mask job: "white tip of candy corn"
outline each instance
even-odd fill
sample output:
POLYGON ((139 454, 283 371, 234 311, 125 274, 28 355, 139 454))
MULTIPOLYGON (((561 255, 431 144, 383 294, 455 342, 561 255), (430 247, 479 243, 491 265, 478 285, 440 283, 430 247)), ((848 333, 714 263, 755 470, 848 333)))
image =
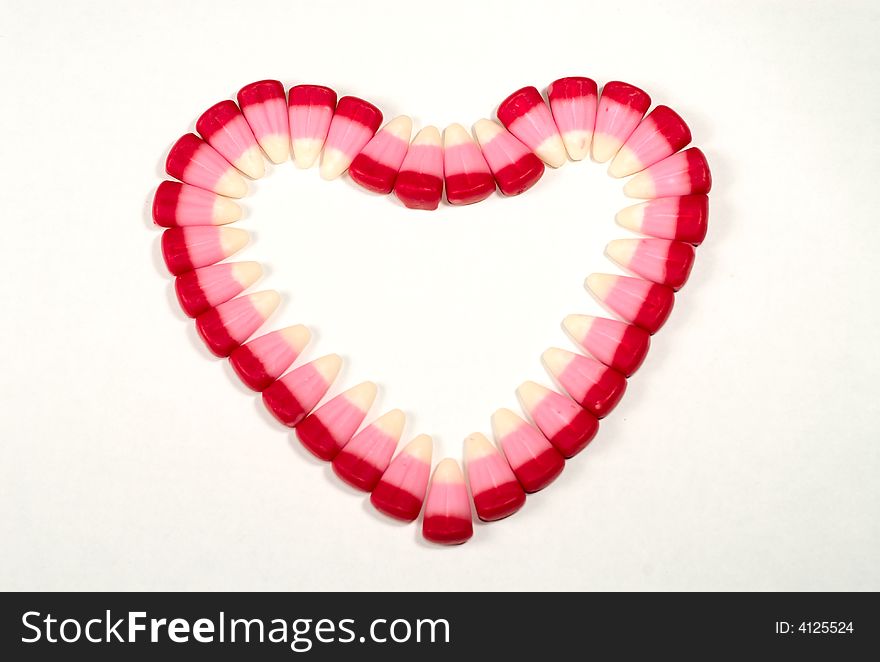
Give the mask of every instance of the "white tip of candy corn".
POLYGON ((542 361, 550 373, 555 376, 561 375, 575 355, 573 353, 557 348, 548 348, 542 355, 542 361))
POLYGON ((363 412, 367 412, 374 402, 377 392, 377 385, 372 382, 366 381, 351 388, 345 392, 345 396, 348 401, 363 412))
POLYGON ((258 145, 254 145, 243 153, 233 164, 239 170, 252 179, 258 179, 264 176, 265 172, 265 164, 262 154, 258 145))
POLYGON ((399 439, 403 431, 405 424, 406 417, 403 411, 399 409, 393 409, 384 414, 370 424, 393 439, 399 439))
POLYGON ((322 156, 320 168, 320 176, 325 180, 329 181, 337 178, 345 172, 351 163, 351 158, 343 152, 335 148, 327 147, 324 151, 322 156))
POLYGON ((458 145, 472 143, 473 140, 465 128, 459 124, 455 123, 446 127, 443 133, 443 146, 445 150, 458 145))
POLYGON ((267 319, 277 308, 281 301, 279 293, 273 290, 267 290, 251 294, 251 301, 255 310, 263 319, 267 319))
POLYGON ((624 145, 617 154, 609 166, 608 173, 611 177, 620 178, 630 175, 641 170, 642 166, 640 161, 636 155, 625 145, 624 145))
POLYGON ((608 243, 606 247, 605 252, 608 257, 619 265, 625 268, 630 264, 638 246, 638 240, 632 239, 617 239, 608 243))
POLYGON ((422 461, 427 464, 430 464, 433 450, 433 440, 428 434, 420 434, 407 444, 401 452, 422 461))
POLYGON ((567 316, 563 321, 563 327, 570 336, 578 342, 587 336, 593 323, 594 317, 585 315, 572 314, 567 316))
POLYGON ((243 248, 249 241, 249 234, 244 230, 237 228, 221 227, 219 230, 219 237, 223 254, 229 256, 243 248))
POLYGON ((616 214, 615 219, 616 223, 621 226, 634 232, 641 232, 645 207, 648 203, 641 203, 629 206, 621 210, 616 214))
POLYGON ((481 433, 477 432, 467 436, 464 441, 464 458, 466 463, 471 463, 484 457, 492 455, 498 452, 497 448, 481 433))
POLYGON ((292 150, 294 154, 294 161, 297 168, 304 169, 310 168, 314 165, 318 158, 324 145, 324 139, 308 138, 297 138, 292 141, 292 150))
POLYGON ((548 389, 532 381, 525 381, 517 388, 516 392, 524 408, 530 412, 534 410, 541 401, 545 398, 548 393, 548 389))
POLYGON ((263 149, 270 160, 276 164, 280 164, 288 160, 290 155, 290 141, 289 136, 285 135, 274 134, 263 136, 260 140, 260 145, 263 149))
POLYGON ((234 198, 241 198, 248 194, 248 186, 246 180, 235 170, 230 169, 219 179, 215 187, 217 192, 222 195, 234 198))
POLYGON ((259 263, 251 261, 235 263, 232 266, 232 276, 239 284, 243 290, 251 286, 262 276, 263 270, 259 263))
POLYGON ((501 408, 493 413, 491 419, 491 423, 494 435, 496 439, 502 439, 511 433, 517 430, 520 426, 524 424, 524 420, 509 409, 501 408))
POLYGON ((238 221, 242 216, 242 207, 232 200, 223 196, 217 195, 214 201, 212 213, 212 219, 215 225, 223 225, 238 221))
POLYGON ((279 333, 289 347, 290 347, 298 356, 311 340, 311 333, 304 325, 295 325, 282 329, 279 333))
POLYGON ((450 458, 444 458, 437 466, 434 471, 433 478, 433 483, 464 483, 463 475, 458 462, 450 458))
POLYGON ((594 133, 592 141, 592 156, 593 160, 599 163, 604 163, 613 157, 620 149, 622 145, 621 141, 617 138, 603 133, 594 133))
POLYGON ((601 300, 605 300, 614 287, 618 279, 615 275, 600 273, 593 273, 588 276, 585 281, 585 287, 593 293, 601 300))
POLYGON ((420 130, 412 140, 412 146, 421 145, 435 146, 439 147, 441 144, 441 136, 437 127, 433 126, 426 126, 420 130))
POLYGON ((476 139, 481 146, 485 146, 498 135, 506 130, 497 122, 484 118, 477 121, 473 126, 473 132, 476 139))
POLYGON ((624 195, 631 198, 644 199, 654 198, 656 190, 653 178, 647 170, 637 174, 624 185, 624 195))
POLYGON ((327 384, 333 383, 342 365, 342 360, 340 356, 336 354, 329 354, 314 360, 311 365, 321 376, 327 384))
POLYGON ((567 162, 568 156, 560 135, 556 133, 543 141, 534 151, 537 156, 548 165, 553 168, 559 168, 567 162))
POLYGON ((412 119, 408 116, 404 115, 400 115, 388 122, 381 130, 408 143, 412 135, 412 119))

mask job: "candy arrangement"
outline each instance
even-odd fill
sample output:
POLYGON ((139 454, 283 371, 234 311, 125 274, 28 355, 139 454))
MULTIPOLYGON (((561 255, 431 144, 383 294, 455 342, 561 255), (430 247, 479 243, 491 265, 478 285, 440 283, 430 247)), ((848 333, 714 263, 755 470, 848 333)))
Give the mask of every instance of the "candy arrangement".
POLYGON ((369 102, 316 85, 296 85, 286 92, 280 81, 260 81, 241 88, 236 101, 224 100, 205 111, 196 122, 198 136, 190 132, 176 141, 167 156, 166 172, 178 181, 163 181, 156 191, 152 208, 155 223, 165 229, 160 246, 183 312, 194 320, 199 334, 213 355, 228 359, 244 385, 261 394, 265 406, 313 455, 329 463, 340 480, 367 493, 375 509, 397 520, 414 521, 423 511, 422 530, 425 540, 442 544, 461 544, 473 536, 471 503, 479 519, 488 522, 511 516, 525 505, 526 495, 546 488, 598 433, 600 419, 609 414, 623 397, 628 379, 644 361, 653 335, 663 326, 673 308, 675 293, 687 282, 698 246, 706 235, 711 174, 702 151, 689 145, 692 134, 683 119, 666 105, 651 107, 650 95, 630 84, 610 81, 600 90, 590 78, 570 77, 554 81, 546 90, 547 102, 534 86, 510 94, 497 109, 497 121, 482 118, 473 125, 473 136, 461 125, 422 128, 413 138, 411 118, 399 116, 382 126, 383 113, 369 102), (396 408, 363 425, 378 391, 371 381, 356 385, 318 406, 337 377, 343 361, 333 353, 289 370, 310 340, 310 332, 300 324, 252 338, 281 302, 277 291, 242 294, 262 276, 256 262, 223 262, 248 243, 247 232, 226 226, 240 219, 243 211, 235 200, 248 194, 247 180, 265 176, 265 157, 276 165, 292 159, 298 168, 310 168, 320 160, 320 175, 329 181, 344 174, 370 192, 393 196, 409 209, 436 210, 444 199, 450 205, 474 205, 498 191, 505 196, 519 195, 538 183, 546 170, 589 155, 617 178, 633 176, 624 186, 625 195, 646 201, 618 212, 617 224, 645 238, 618 239, 607 245, 606 254, 632 276, 590 274, 584 285, 618 320, 571 314, 562 324, 584 355, 550 347, 541 358, 561 393, 527 381, 516 390, 527 420, 507 408, 491 414, 491 427, 497 446, 479 432, 464 439, 465 480, 459 461, 446 457, 432 470, 433 440, 418 434, 395 455, 405 424, 405 414, 396 408))

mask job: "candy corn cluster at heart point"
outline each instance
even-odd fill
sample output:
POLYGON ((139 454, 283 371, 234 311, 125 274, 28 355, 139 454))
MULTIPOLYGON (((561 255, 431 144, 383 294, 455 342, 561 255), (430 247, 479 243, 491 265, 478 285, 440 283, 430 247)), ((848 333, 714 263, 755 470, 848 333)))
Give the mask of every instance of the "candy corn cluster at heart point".
POLYGON ((435 544, 460 545, 474 536, 473 517, 488 523, 510 517, 527 505, 528 495, 547 488, 562 475, 567 462, 588 450, 605 418, 621 403, 629 380, 645 362, 653 335, 664 326, 695 265, 696 249, 706 237, 711 174, 703 151, 689 145, 693 136, 683 117, 667 105, 652 106, 651 96, 635 85, 614 80, 600 87, 591 77, 575 76, 555 80, 543 91, 528 85, 508 95, 497 107, 496 119, 480 118, 470 125, 416 126, 407 114, 384 123, 383 111, 367 100, 309 82, 286 87, 278 80, 262 80, 243 86, 235 97, 210 106, 196 118, 195 130, 172 143, 165 160, 169 180, 160 183, 153 198, 152 216, 163 232, 160 247, 179 304, 212 355, 228 360, 234 374, 261 399, 267 411, 314 457, 329 464, 340 481, 363 494, 381 515, 408 523, 420 518, 423 539, 435 544), (464 439, 463 461, 435 457, 432 437, 407 431, 407 416, 398 408, 370 418, 380 389, 368 380, 341 391, 336 383, 344 362, 335 352, 300 362, 312 338, 307 327, 297 324, 258 334, 282 302, 275 290, 250 291, 264 274, 259 263, 226 261, 250 241, 247 231, 227 226, 241 219, 249 183, 290 159, 301 169, 317 167, 323 180, 333 180, 346 175, 361 188, 415 211, 476 204, 494 195, 517 196, 536 186, 548 171, 588 158, 607 167, 609 176, 626 179, 624 194, 643 200, 618 212, 617 225, 642 236, 615 240, 606 245, 606 256, 625 273, 589 274, 583 285, 614 317, 606 318, 574 313, 564 318, 562 327, 580 353, 552 346, 540 357, 556 389, 528 379, 515 388, 524 415, 502 407, 489 417, 493 440, 477 431, 464 439))

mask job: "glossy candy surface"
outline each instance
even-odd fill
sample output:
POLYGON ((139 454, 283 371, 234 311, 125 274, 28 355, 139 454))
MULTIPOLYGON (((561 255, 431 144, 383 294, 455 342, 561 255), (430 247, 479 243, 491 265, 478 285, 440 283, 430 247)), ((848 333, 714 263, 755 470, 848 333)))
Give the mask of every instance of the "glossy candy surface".
POLYGON ((564 164, 567 160, 565 147, 550 110, 535 87, 529 86, 512 93, 499 106, 497 113, 499 121, 521 142, 549 166, 557 168, 564 164))
POLYGON ((242 209, 237 203, 230 199, 207 190, 179 182, 166 180, 159 185, 155 193, 152 208, 152 216, 155 223, 162 227, 206 226, 215 225, 224 225, 239 220, 242 215, 242 209))
POLYGON ((402 164, 394 186, 394 194, 405 206, 411 209, 434 210, 439 206, 443 190, 443 158, 440 133, 436 127, 428 126, 419 131, 410 145, 402 164))
POLYGON ((296 435, 305 448, 318 458, 327 461, 332 460, 351 439, 357 429, 364 419, 376 396, 377 388, 373 382, 364 382, 332 398, 296 425, 296 435))
POLYGON ((382 121, 382 112, 370 103, 356 97, 346 96, 340 99, 330 125, 321 161, 320 174, 323 179, 332 180, 344 173, 357 155, 366 145, 378 129, 382 121))
POLYGON ((391 193, 408 150, 412 129, 412 120, 406 116, 397 116, 377 132, 365 147, 354 159, 349 168, 349 176, 362 187, 375 193, 386 194, 391 193))
POLYGON ((691 244, 660 239, 618 239, 609 243, 606 249, 606 254, 619 265, 628 271, 647 280, 679 290, 687 281, 695 260, 695 250, 691 244))
POLYGON ((691 131, 682 118, 669 107, 660 105, 645 117, 626 141, 611 163, 608 172, 613 177, 624 177, 638 172, 684 148, 691 140, 691 131))
POLYGON ((307 328, 301 325, 295 325, 265 334, 238 347, 230 355, 229 360, 234 370, 243 383, 254 391, 262 391, 270 385, 290 367, 310 340, 311 335, 307 328))
POLYGON ((267 319, 280 303, 280 297, 276 291, 268 290, 230 300, 199 315, 196 319, 196 328, 209 350, 218 357, 227 357, 236 348, 246 341, 267 319))
POLYGON ((705 156, 699 148, 694 147, 668 157, 658 162, 634 176, 624 187, 624 194, 630 197, 646 199, 709 193, 712 183, 711 174, 705 156))
POLYGON ((583 315, 569 315, 563 321, 563 326, 572 339, 576 342, 593 357, 602 363, 627 377, 631 376, 642 364, 650 346, 650 335, 643 329, 628 323, 606 318, 583 315))
POLYGON ((566 77, 555 81, 546 89, 553 118, 560 133, 568 155, 573 161, 579 161, 589 155, 595 126, 598 98, 596 82, 585 77, 566 77))
POLYGON ((466 438, 464 444, 464 455, 467 474, 476 512, 479 518, 484 521, 495 521, 509 516, 516 512, 525 504, 526 495, 507 461, 495 446, 483 434, 475 433, 466 438))
POLYGON ((175 289, 179 304, 186 315, 195 317, 213 307, 232 299, 257 281, 262 276, 262 269, 257 262, 239 262, 212 265, 184 273, 175 279, 175 289))
POLYGON ((368 492, 372 491, 388 467, 400 438, 405 424, 405 415, 400 409, 394 409, 381 416, 356 434, 342 449, 332 461, 332 467, 337 476, 348 484, 358 489, 368 492))
POLYGON ((435 468, 427 494, 422 529, 423 536, 426 540, 439 544, 455 545, 464 543, 473 536, 473 526, 469 500, 463 476, 458 462, 450 458, 445 458, 435 468))
POLYGON ((512 196, 520 194, 532 187, 540 179, 544 172, 544 163, 524 145, 498 123, 487 119, 481 119, 474 125, 473 130, 482 152, 499 188, 504 195, 512 196))
POLYGON ((274 164, 281 164, 289 158, 290 150, 290 140, 287 98, 283 85, 278 80, 261 80, 245 86, 237 93, 238 103, 246 120, 263 151, 274 164))
POLYGON ((391 462, 372 492, 370 499, 375 508, 390 517, 404 521, 412 521, 417 518, 422 508, 429 479, 433 446, 432 438, 427 435, 419 435, 403 448, 391 462))
POLYGON ((595 162, 604 163, 614 157, 639 124, 651 103, 650 96, 642 90, 632 85, 617 81, 612 81, 604 85, 599 101, 592 145, 592 157, 595 162))
POLYGON ((292 156, 297 167, 302 168, 309 168, 314 165, 323 148, 336 105, 337 97, 336 92, 327 87, 318 85, 298 85, 290 88, 288 95, 288 114, 292 156))
POLYGON ((262 391, 263 404, 281 423, 289 427, 295 427, 312 411, 327 391, 337 376, 342 363, 341 358, 334 353, 317 359, 293 370, 280 378, 262 391))
POLYGON ((531 493, 542 489, 555 480, 564 468, 564 458, 539 431, 508 409, 499 409, 492 416, 492 427, 494 435, 518 481, 526 492, 531 493))
POLYGON ((166 159, 166 173, 185 183, 228 197, 240 198, 247 194, 248 185, 238 170, 223 158, 214 148, 194 134, 188 133, 181 137, 172 147, 166 159))
POLYGON ((543 353, 542 359, 547 370, 572 399, 596 417, 600 419, 609 414, 617 405, 625 393, 627 382, 624 375, 594 359, 556 348, 550 348, 543 353))
POLYGON ((637 278, 594 273, 587 277, 585 285, 601 303, 625 321, 653 334, 661 328, 668 318, 674 303, 674 294, 670 288, 637 278))
POLYGON ((657 238, 682 241, 697 245, 703 241, 706 235, 708 222, 708 197, 704 194, 659 198, 627 207, 616 214, 616 222, 627 229, 657 238))
POLYGON ((254 179, 262 177, 266 171, 262 153, 251 129, 237 105, 232 100, 224 100, 212 106, 203 113, 196 122, 196 129, 205 141, 241 172, 254 179))
POLYGON ((489 197, 496 189, 495 179, 479 147, 464 127, 458 124, 451 124, 444 130, 443 137, 444 181, 447 202, 451 205, 464 205, 476 203, 489 197))
POLYGON ((562 395, 531 381, 526 381, 518 387, 517 394, 523 407, 535 425, 564 458, 570 458, 582 451, 598 432, 599 424, 595 416, 566 396, 562 395))
POLYGON ((204 226, 193 226, 167 229, 162 235, 161 244, 162 255, 168 269, 175 276, 190 270, 214 264, 230 256, 245 246, 249 240, 248 232, 237 228, 204 226))

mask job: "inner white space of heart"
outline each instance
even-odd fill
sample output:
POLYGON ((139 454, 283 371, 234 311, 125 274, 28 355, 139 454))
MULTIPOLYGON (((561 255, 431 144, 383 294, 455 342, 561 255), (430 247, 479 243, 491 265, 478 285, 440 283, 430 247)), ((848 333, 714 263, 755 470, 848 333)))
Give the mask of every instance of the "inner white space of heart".
POLYGON ((539 357, 551 345, 577 351, 560 327, 562 318, 569 313, 606 314, 583 287, 584 278, 593 271, 620 273, 603 254, 608 240, 628 235, 613 220, 615 212, 633 202, 622 195, 622 183, 607 176, 604 165, 588 162, 568 163, 558 170, 549 170, 535 187, 515 199, 496 196, 470 207, 441 206, 436 212, 408 210, 389 198, 366 193, 345 178, 330 182, 321 180, 316 169, 301 171, 289 163, 274 167, 242 202, 247 214, 237 226, 252 232, 252 243, 232 259, 259 261, 267 274, 255 289, 275 288, 284 301, 265 329, 301 322, 310 328, 314 338, 296 365, 332 351, 344 357, 344 367, 327 398, 365 379, 379 384, 379 395, 368 419, 396 406, 407 413, 406 439, 421 431, 435 436, 435 452, 460 457, 462 438, 474 431, 490 432, 489 417, 496 408, 506 406, 519 411, 514 389, 526 378, 552 385, 539 357))

